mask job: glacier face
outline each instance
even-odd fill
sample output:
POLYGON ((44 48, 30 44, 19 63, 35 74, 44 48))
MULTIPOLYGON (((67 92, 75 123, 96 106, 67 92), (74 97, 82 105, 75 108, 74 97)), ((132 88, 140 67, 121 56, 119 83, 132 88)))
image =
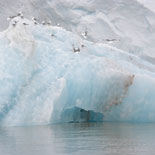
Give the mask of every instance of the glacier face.
POLYGON ((17 21, 16 27, 12 26, 13 21, 11 21, 10 26, 4 31, 0 33, 0 124, 7 126, 30 125, 38 125, 55 123, 64 121, 63 116, 66 114, 70 114, 65 118, 65 122, 70 122, 79 116, 73 117, 72 112, 64 113, 70 111, 67 109, 74 109, 78 115, 80 111, 84 111, 83 117, 89 113, 94 114, 97 119, 100 113, 104 116, 103 121, 122 121, 145 122, 155 122, 155 67, 154 63, 149 62, 136 55, 127 52, 111 46, 105 43, 96 43, 85 40, 80 37, 79 36, 60 27, 45 25, 35 25, 32 21, 25 19, 21 19, 18 17, 13 20, 17 21), (73 52, 73 44, 75 48, 80 48, 80 52, 73 52), (23 23, 27 23, 29 25, 23 25, 23 23), (74 108, 78 106, 77 110, 74 108))

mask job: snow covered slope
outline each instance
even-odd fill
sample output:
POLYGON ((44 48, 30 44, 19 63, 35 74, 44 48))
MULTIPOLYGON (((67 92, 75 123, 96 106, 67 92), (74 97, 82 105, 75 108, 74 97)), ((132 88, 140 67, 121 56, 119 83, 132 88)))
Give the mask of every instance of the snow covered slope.
POLYGON ((136 0, 143 5, 143 6, 147 8, 151 11, 155 12, 155 1, 151 0, 136 0))
POLYGON ((78 34, 80 36, 83 31, 87 28, 88 30, 88 35, 87 40, 94 42, 107 43, 106 39, 116 39, 112 42, 107 42, 111 45, 120 49, 139 56, 143 59, 155 64, 155 51, 154 53, 155 45, 155 10, 154 12, 155 5, 154 0, 77 0, 30 0, 26 1, 20 0, 12 0, 14 1, 6 0, 0 0, 0 13, 1 23, 0 28, 2 29, 6 28, 7 23, 6 19, 8 16, 16 14, 18 11, 22 11, 26 17, 31 18, 31 16, 35 16, 41 20, 46 20, 51 19, 54 26, 59 23, 66 29, 73 32, 78 34))
POLYGON ((18 17, 14 19, 17 23, 15 27, 12 20, 8 29, 0 33, 0 124, 8 126, 17 125, 33 125, 48 124, 58 122, 63 122, 63 117, 65 113, 69 116, 64 120, 68 122, 72 120, 74 121, 75 117, 80 121, 80 117, 74 115, 83 112, 83 116, 94 114, 96 119, 101 119, 103 114, 103 120, 110 121, 126 121, 149 122, 155 122, 155 64, 147 61, 135 55, 116 48, 104 43, 96 43, 85 40, 78 35, 68 31, 60 27, 45 25, 36 25, 31 21, 18 17), (76 111, 73 116, 69 109, 76 111), (73 52, 79 48, 81 52, 73 52))

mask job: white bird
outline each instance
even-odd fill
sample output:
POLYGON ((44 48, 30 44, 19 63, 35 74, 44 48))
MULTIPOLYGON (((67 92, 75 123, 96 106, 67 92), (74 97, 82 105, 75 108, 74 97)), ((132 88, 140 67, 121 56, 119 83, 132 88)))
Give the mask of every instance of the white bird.
POLYGON ((13 21, 12 24, 15 28, 15 25, 16 27, 17 21, 13 21))
POLYGON ((21 10, 20 12, 18 12, 17 16, 21 16, 22 14, 21 10))
POLYGON ((8 16, 7 21, 10 21, 12 19, 9 17, 8 16))
POLYGON ((23 18, 24 18, 23 14, 21 14, 20 17, 23 18))
POLYGON ((86 47, 86 46, 82 44, 81 46, 82 48, 86 47))
POLYGON ((42 21, 42 25, 45 25, 45 21, 42 21))
POLYGON ((51 25, 51 21, 47 21, 49 22, 46 24, 51 25))
POLYGON ((55 37, 55 35, 53 34, 51 34, 51 37, 55 37))
POLYGON ((18 12, 17 16, 22 17, 20 18, 24 18, 23 14, 20 10, 20 12, 18 12))
POLYGON ((86 29, 84 33, 81 33, 82 36, 85 40, 87 38, 88 34, 88 30, 86 29))
POLYGON ((60 27, 60 24, 58 22, 57 26, 60 27))
POLYGON ((24 25, 28 25, 30 24, 24 23, 22 24, 24 25))
POLYGON ((12 19, 18 16, 9 16, 8 19, 12 19))
POLYGON ((88 30, 86 29, 84 33, 85 36, 88 36, 88 30))
POLYGON ((35 20, 34 23, 36 26, 38 24, 35 20))
POLYGON ((38 20, 34 17, 32 17, 33 22, 34 21, 36 21, 38 20))
POLYGON ((115 39, 105 39, 105 41, 107 41, 108 43, 112 43, 117 40, 115 39))

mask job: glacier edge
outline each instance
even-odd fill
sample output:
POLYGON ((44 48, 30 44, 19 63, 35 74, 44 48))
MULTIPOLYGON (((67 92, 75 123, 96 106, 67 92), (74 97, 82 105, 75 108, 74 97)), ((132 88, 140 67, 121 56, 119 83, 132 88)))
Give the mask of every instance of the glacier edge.
MULTIPOLYGON (((155 65, 135 55, 118 49, 106 44, 94 43, 84 40, 75 34, 60 27, 50 26, 34 25, 33 22, 26 19, 21 19, 17 17, 15 20, 19 23, 14 28, 11 23, 8 29, 0 33, 0 121, 1 125, 9 126, 28 125, 36 125, 49 124, 58 122, 62 122, 62 114, 65 109, 68 109, 76 106, 87 111, 91 110, 97 113, 102 113, 104 116, 102 121, 118 121, 151 122, 155 122, 155 116, 154 112, 155 108, 155 65), (80 52, 74 53, 72 45, 80 48, 80 52), (22 25, 24 21, 29 25, 22 25)), ((69 121, 74 117, 71 114, 69 121)))

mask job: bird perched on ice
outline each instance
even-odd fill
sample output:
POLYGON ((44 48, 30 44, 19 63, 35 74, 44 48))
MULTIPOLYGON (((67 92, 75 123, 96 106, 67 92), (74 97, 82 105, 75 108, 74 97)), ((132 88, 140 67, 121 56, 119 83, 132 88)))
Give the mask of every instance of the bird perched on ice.
POLYGON ((51 25, 51 21, 49 20, 47 24, 50 26, 51 25))
POLYGON ((17 15, 11 16, 10 15, 7 19, 8 21, 16 17, 21 16, 19 17, 24 18, 23 14, 21 13, 23 12, 18 12, 17 15))
POLYGON ((80 52, 80 48, 78 47, 76 47, 78 48, 74 47, 74 43, 72 46, 73 47, 73 51, 74 53, 79 52, 80 52))
POLYGON ((12 19, 9 17, 8 16, 7 21, 10 21, 12 19))
POLYGON ((22 17, 20 18, 24 18, 23 14, 21 13, 23 12, 18 12, 17 16, 22 17))
POLYGON ((35 20, 34 23, 36 26, 38 24, 35 20))
POLYGON ((52 32, 51 37, 55 37, 55 36, 52 32))
POLYGON ((86 47, 83 43, 81 46, 82 48, 86 47))
POLYGON ((82 37, 85 39, 86 39, 88 35, 88 32, 87 27, 84 32, 85 33, 81 33, 82 37))
POLYGON ((20 16, 23 20, 24 17, 22 13, 20 16))
POLYGON ((17 23, 17 21, 13 21, 12 24, 13 27, 15 27, 17 23))
POLYGON ((45 25, 45 21, 42 21, 42 25, 45 25))
POLYGON ((7 19, 8 21, 18 16, 9 16, 7 19))
POLYGON ((36 21, 38 20, 34 17, 32 17, 33 22, 34 21, 36 21))
POLYGON ((60 27, 60 24, 58 22, 57 26, 60 27))
POLYGON ((21 10, 20 12, 18 12, 17 16, 23 15, 22 14, 21 10))
POLYGON ((32 17, 32 20, 36 26, 38 24, 37 19, 34 17, 32 17))
POLYGON ((30 25, 28 24, 24 22, 23 25, 30 25))
POLYGON ((108 43, 112 43, 117 40, 115 39, 105 39, 105 41, 107 41, 108 43))

